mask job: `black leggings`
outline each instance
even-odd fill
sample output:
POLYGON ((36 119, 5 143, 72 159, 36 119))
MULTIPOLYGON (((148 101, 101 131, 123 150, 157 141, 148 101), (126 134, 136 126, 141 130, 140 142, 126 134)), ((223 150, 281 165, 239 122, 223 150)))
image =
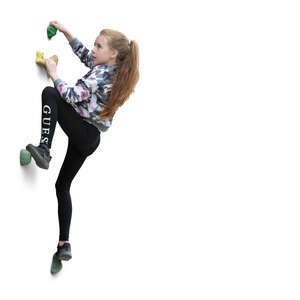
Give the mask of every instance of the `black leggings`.
POLYGON ((68 147, 67 152, 55 185, 58 202, 58 213, 60 233, 59 234, 59 240, 64 241, 69 239, 69 234, 72 212, 72 205, 70 193, 70 188, 72 181, 88 156, 92 154, 97 148, 100 142, 100 132, 96 127, 84 121, 71 105, 65 102, 60 95, 56 88, 48 86, 42 91, 42 127, 40 144, 47 144, 50 149, 57 121, 68 137, 68 147))

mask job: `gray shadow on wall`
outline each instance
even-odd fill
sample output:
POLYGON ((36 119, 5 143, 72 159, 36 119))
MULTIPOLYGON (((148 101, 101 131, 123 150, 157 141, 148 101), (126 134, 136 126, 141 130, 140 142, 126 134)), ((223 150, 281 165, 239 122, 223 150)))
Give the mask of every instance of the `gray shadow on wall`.
POLYGON ((39 166, 36 166, 34 161, 32 160, 30 164, 22 166, 21 164, 20 166, 22 171, 23 177, 23 181, 29 184, 29 185, 33 185, 36 181, 37 175, 37 167, 39 166))
POLYGON ((38 75, 39 73, 39 77, 42 77, 46 79, 49 79, 47 71, 45 68, 37 64, 36 64, 38 75))

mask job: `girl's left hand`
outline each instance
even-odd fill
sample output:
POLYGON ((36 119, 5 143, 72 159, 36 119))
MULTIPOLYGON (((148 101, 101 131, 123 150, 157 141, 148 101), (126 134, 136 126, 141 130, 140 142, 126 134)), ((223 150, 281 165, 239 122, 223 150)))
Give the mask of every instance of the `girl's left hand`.
POLYGON ((47 59, 45 59, 45 61, 46 69, 49 75, 54 74, 56 73, 57 67, 56 63, 51 59, 49 58, 47 59))

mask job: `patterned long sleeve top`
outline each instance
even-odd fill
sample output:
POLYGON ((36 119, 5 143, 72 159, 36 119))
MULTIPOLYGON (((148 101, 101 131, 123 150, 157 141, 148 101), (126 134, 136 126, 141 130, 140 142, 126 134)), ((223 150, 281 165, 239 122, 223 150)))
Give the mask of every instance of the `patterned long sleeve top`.
POLYGON ((87 122, 95 126, 100 131, 106 131, 111 126, 113 117, 108 120, 101 120, 98 116, 108 102, 109 97, 112 86, 112 77, 115 73, 117 69, 117 65, 112 66, 106 65, 98 65, 94 66, 92 62, 92 54, 76 37, 69 43, 72 48, 73 52, 78 56, 82 63, 90 69, 90 71, 80 79, 79 79, 74 87, 70 87, 66 82, 60 79, 55 80, 54 85, 64 100, 73 107, 78 114, 87 122))

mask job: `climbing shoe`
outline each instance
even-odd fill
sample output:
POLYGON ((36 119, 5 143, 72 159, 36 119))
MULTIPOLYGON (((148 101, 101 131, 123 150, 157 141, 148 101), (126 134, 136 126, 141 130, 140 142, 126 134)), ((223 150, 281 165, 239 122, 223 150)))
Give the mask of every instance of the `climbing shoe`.
POLYGON ((71 259, 72 257, 71 251, 71 247, 70 243, 66 242, 61 246, 58 245, 57 248, 57 258, 60 260, 66 260, 66 261, 71 259))
POLYGON ((45 144, 40 144, 39 146, 35 146, 31 144, 29 144, 26 146, 26 150, 28 150, 31 154, 36 163, 40 168, 47 169, 49 168, 49 163, 52 157, 50 155, 50 151, 47 145, 45 144))

